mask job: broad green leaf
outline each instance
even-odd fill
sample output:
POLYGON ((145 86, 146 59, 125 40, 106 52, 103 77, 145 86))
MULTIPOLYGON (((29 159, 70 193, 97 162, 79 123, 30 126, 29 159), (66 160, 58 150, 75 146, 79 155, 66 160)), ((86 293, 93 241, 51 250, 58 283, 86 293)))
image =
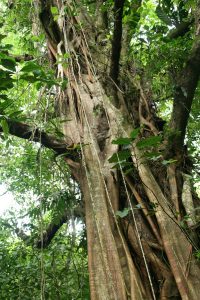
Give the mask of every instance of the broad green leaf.
POLYGON ((153 151, 152 152, 148 152, 144 153, 144 156, 150 159, 154 159, 155 157, 159 158, 161 155, 161 153, 153 151))
POLYGON ((7 136, 9 132, 9 127, 6 119, 4 117, 1 121, 1 125, 5 136, 7 136))
POLYGON ((134 169, 133 167, 131 168, 130 168, 124 171, 124 174, 127 175, 131 173, 134 169))
POLYGON ((124 167, 129 167, 129 169, 133 166, 133 162, 130 162, 123 161, 116 163, 112 168, 112 169, 116 168, 117 169, 126 168, 124 167))
POLYGON ((121 218, 123 218, 127 216, 130 210, 130 208, 124 208, 124 210, 122 211, 116 211, 116 215, 120 217, 121 218))
POLYGON ((54 15, 59 14, 58 8, 55 6, 51 6, 51 13, 54 15))
POLYGON ((194 0, 189 0, 185 1, 186 3, 184 5, 187 10, 191 9, 195 9, 195 5, 196 1, 194 0))
POLYGON ((67 86, 68 82, 68 80, 66 79, 62 81, 64 82, 61 83, 61 86, 62 90, 65 90, 67 86))
POLYGON ((9 118, 14 119, 18 117, 22 114, 23 111, 21 109, 20 111, 16 111, 11 113, 10 115, 9 113, 9 118))
POLYGON ((37 64, 33 62, 29 61, 31 62, 27 62, 25 66, 21 69, 22 72, 26 72, 26 73, 30 72, 41 71, 41 67, 37 64))
POLYGON ((14 59, 10 58, 5 58, 7 59, 1 59, 1 63, 0 64, 7 69, 13 71, 15 71, 16 63, 14 59))
POLYGON ((56 14, 55 16, 54 14, 53 20, 56 21, 57 21, 59 17, 60 16, 56 14))
POLYGON ((43 33, 39 35, 35 35, 31 37, 31 40, 34 42, 43 42, 45 38, 45 36, 43 33))
POLYGON ((7 35, 1 34, 0 35, 0 41, 2 41, 2 38, 3 40, 6 36, 7 38, 7 35))
POLYGON ((4 110, 13 104, 13 100, 11 99, 7 99, 9 98, 5 99, 5 101, 0 102, 0 109, 3 110, 4 110))
POLYGON ((146 138, 142 140, 141 140, 136 144, 138 148, 142 149, 143 148, 155 146, 161 143, 162 137, 160 136, 153 136, 146 138))
POLYGON ((118 138, 117 140, 113 140, 112 143, 112 144, 123 145, 127 145, 131 144, 131 139, 129 138, 118 138))
POLYGON ((163 160, 162 163, 163 165, 167 165, 177 162, 177 160, 171 159, 169 160, 163 160))
POLYGON ((118 153, 114 153, 109 159, 108 161, 111 163, 113 163, 125 160, 129 158, 130 156, 131 158, 131 152, 128 150, 124 150, 120 151, 118 153))
POLYGON ((13 47, 13 45, 9 44, 4 44, 6 45, 1 45, 1 50, 8 51, 6 50, 11 50, 13 47))
MULTIPOLYGON (((7 100, 8 98, 8 96, 4 94, 0 94, 0 99, 7 100)), ((0 102, 0 106, 1 108, 1 104, 0 102)))
POLYGON ((13 87, 13 83, 14 81, 9 75, 3 78, 0 78, 0 90, 4 90, 11 89, 13 87))
POLYGON ((140 131, 140 128, 137 128, 133 130, 130 135, 130 138, 133 140, 137 137, 140 131))

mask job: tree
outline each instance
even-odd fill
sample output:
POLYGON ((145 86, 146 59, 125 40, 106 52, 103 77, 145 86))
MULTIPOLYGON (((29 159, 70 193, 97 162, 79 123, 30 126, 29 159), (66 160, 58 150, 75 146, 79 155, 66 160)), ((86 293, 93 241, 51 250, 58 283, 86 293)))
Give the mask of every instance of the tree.
MULTIPOLYGON (((199 287, 200 270, 198 261, 194 254, 198 254, 198 199, 192 188, 190 180, 192 165, 185 142, 189 116, 197 87, 200 73, 199 12, 199 2, 191 1, 189 5, 184 1, 159 1, 156 6, 152 1, 81 1, 81 3, 49 0, 36 2, 39 6, 41 24, 45 33, 49 59, 61 84, 56 86, 55 113, 62 118, 64 141, 59 141, 38 128, 32 138, 62 155, 70 168, 72 176, 79 184, 84 200, 87 234, 90 287, 91 299, 198 299, 199 287), (172 113, 169 119, 163 120, 155 109, 160 107, 169 99, 173 101, 172 113), (152 61, 156 58, 158 63, 152 67, 152 61)), ((2 123, 2 131, 27 139, 33 134, 29 125, 8 119, 2 123)), ((51 80, 30 61, 23 70, 32 72, 39 81, 46 80, 47 86, 51 80)))

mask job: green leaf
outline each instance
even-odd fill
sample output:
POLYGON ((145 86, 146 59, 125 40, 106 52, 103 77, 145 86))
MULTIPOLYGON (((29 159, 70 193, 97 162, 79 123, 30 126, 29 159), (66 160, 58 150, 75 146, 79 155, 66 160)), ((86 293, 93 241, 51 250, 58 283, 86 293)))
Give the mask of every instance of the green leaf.
POLYGON ((45 40, 45 35, 43 34, 39 34, 41 35, 35 35, 31 37, 31 40, 34 42, 43 42, 44 38, 45 40))
POLYGON ((124 172, 125 175, 127 175, 131 173, 132 171, 133 173, 134 168, 132 167, 130 168, 125 171, 124 172))
POLYGON ((111 168, 113 169, 117 168, 116 169, 126 168, 124 167, 129 167, 129 169, 132 169, 133 163, 134 162, 130 162, 122 161, 123 162, 118 162, 111 168))
POLYGON ((32 72, 41 71, 41 67, 37 64, 33 62, 29 61, 31 62, 27 62, 25 66, 21 69, 22 72, 26 72, 27 73, 32 72))
POLYGON ((171 159, 169 160, 163 160, 162 163, 163 165, 167 165, 177 162, 177 160, 171 159))
POLYGON ((2 38, 3 40, 6 36, 7 38, 7 35, 1 34, 0 35, 0 41, 2 41, 2 38))
POLYGON ((118 138, 117 140, 113 140, 112 143, 112 144, 123 145, 127 145, 131 144, 131 139, 129 138, 118 138))
POLYGON ((7 69, 13 71, 15 71, 16 63, 14 59, 10 58, 5 58, 7 59, 1 59, 1 65, 7 69))
MULTIPOLYGON (((0 99, 7 100, 8 98, 8 96, 4 94, 0 94, 0 99)), ((1 104, 0 102, 0 106, 1 108, 1 104)))
POLYGON ((113 163, 125 160, 129 158, 130 156, 131 158, 131 152, 128 150, 124 150, 120 151, 118 153, 114 153, 109 159, 108 161, 111 163, 113 163))
POLYGON ((162 157, 161 153, 157 152, 153 152, 155 151, 151 152, 146 152, 144 153, 144 157, 145 157, 149 160, 153 161, 157 161, 162 157))
POLYGON ((7 51, 5 50, 11 50, 13 47, 13 45, 9 44, 4 44, 6 45, 1 45, 1 50, 7 51))
POLYGON ((159 158, 161 157, 161 153, 153 151, 152 152, 148 152, 144 153, 144 155, 145 157, 150 159, 159 158))
POLYGON ((28 82, 33 83, 37 82, 38 80, 39 79, 32 75, 27 75, 23 74, 25 75, 20 76, 20 79, 22 79, 28 82))
POLYGON ((59 16, 60 15, 54 15, 53 20, 56 21, 58 20, 59 16))
POLYGON ((9 132, 9 127, 6 119, 4 117, 1 121, 1 125, 5 136, 7 137, 9 132))
POLYGON ((0 78, 0 90, 4 90, 11 89, 13 87, 13 83, 14 81, 8 74, 6 77, 0 78))
POLYGON ((58 8, 55 6, 51 6, 51 13, 54 15, 59 14, 58 8))
POLYGON ((138 148, 142 149, 143 148, 155 146, 159 144, 160 144, 160 143, 162 139, 162 137, 160 136, 152 136, 147 138, 146 138, 142 140, 141 140, 136 144, 138 148))
POLYGON ((12 119, 14 119, 18 117, 22 114, 23 111, 21 109, 20 111, 16 111, 11 113, 10 115, 9 113, 9 118, 12 119))
POLYGON ((140 128, 137 128, 133 130, 130 135, 130 138, 133 140, 137 137, 140 131, 140 128))
POLYGON ((0 102, 0 109, 3 110, 7 109, 10 105, 11 107, 13 103, 13 100, 8 98, 4 100, 5 101, 0 102))
POLYGON ((130 208, 124 208, 124 210, 122 211, 116 211, 116 216, 120 216, 118 217, 123 218, 127 216, 130 210, 130 208))
POLYGON ((62 90, 65 90, 67 86, 68 82, 68 80, 66 79, 62 81, 64 82, 61 83, 61 86, 62 90))

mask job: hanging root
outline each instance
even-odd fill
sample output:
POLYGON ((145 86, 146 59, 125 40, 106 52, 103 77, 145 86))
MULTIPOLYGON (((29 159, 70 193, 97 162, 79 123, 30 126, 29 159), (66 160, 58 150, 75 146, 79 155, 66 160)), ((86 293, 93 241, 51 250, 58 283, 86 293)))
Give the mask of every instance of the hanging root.
POLYGON ((176 165, 174 164, 170 164, 167 169, 167 173, 169 182, 171 197, 172 202, 175 208, 178 221, 181 221, 181 216, 179 204, 178 191, 176 177, 176 165))
POLYGON ((140 205, 143 212, 154 234, 157 239, 158 242, 161 247, 162 245, 162 240, 159 233, 157 228, 152 219, 150 215, 149 216, 149 211, 146 207, 142 199, 135 188, 133 184, 128 176, 125 176, 126 182, 128 183, 129 187, 131 190, 135 198, 140 205))

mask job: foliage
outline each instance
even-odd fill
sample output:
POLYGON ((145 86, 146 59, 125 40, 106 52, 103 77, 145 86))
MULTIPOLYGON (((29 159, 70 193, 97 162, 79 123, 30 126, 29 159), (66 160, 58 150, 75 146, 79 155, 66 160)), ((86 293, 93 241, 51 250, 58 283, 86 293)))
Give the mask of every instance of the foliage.
MULTIPOLYGON (((81 246, 82 238, 80 234, 74 239, 73 235, 65 225, 57 235, 50 247, 46 250, 41 251, 25 244, 13 234, 11 230, 6 229, 1 224, 0 237, 0 269, 1 267, 0 282, 1 286, 0 293, 0 299, 40 299, 42 275, 45 279, 45 297, 49 299, 89 299, 88 288, 88 282, 87 259, 86 250, 81 246), (41 273, 41 267, 45 271, 41 273)), ((5 221, 1 219, 1 223, 5 223, 5 221)))

